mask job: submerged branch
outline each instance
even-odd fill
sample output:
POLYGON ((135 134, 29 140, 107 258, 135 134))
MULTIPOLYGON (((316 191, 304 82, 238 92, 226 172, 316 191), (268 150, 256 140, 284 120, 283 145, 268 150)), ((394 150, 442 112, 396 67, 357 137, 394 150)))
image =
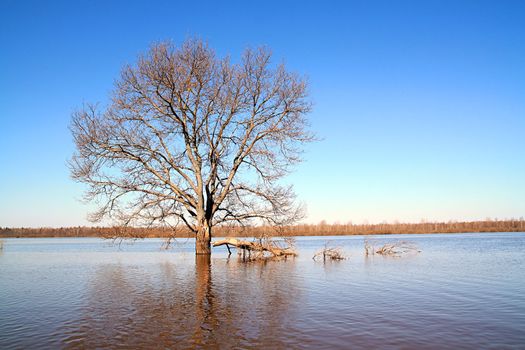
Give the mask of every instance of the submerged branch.
POLYGON ((365 238, 364 243, 365 255, 367 256, 377 254, 385 256, 393 256, 398 257, 404 254, 409 253, 417 253, 421 252, 415 243, 406 241, 398 241, 384 244, 377 249, 374 247, 374 243, 365 238))
POLYGON ((312 258, 315 261, 319 261, 322 259, 323 261, 330 260, 344 260, 347 258, 343 251, 341 247, 329 247, 327 242, 324 248, 316 252, 312 258))
POLYGON ((235 238, 227 238, 213 242, 212 246, 215 247, 226 245, 226 246, 231 254, 230 245, 240 250, 238 254, 242 254, 245 260, 256 260, 266 258, 270 255, 270 257, 286 257, 290 256, 294 257, 298 255, 293 248, 289 246, 283 248, 278 246, 274 241, 261 239, 256 241, 248 241, 235 238))

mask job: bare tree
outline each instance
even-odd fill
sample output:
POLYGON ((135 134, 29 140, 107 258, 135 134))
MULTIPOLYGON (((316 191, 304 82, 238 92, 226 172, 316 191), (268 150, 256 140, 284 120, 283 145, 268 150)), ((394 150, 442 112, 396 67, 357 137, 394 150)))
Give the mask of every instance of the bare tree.
POLYGON ((279 185, 279 180, 288 173, 293 165, 299 162, 303 144, 313 140, 305 115, 310 111, 306 81, 299 76, 288 72, 283 65, 272 66, 270 52, 263 48, 245 51, 239 63, 231 63, 229 58, 219 59, 206 44, 198 40, 188 40, 179 49, 168 42, 155 45, 133 65, 124 68, 112 94, 110 103, 102 109, 95 105, 86 105, 72 115, 71 129, 77 149, 69 163, 73 179, 88 185, 86 200, 98 202, 100 208, 89 216, 95 222, 109 217, 120 225, 186 225, 196 236, 196 254, 209 254, 213 226, 229 224, 256 224, 262 221, 275 225, 289 224, 299 217, 301 212, 291 187, 279 185))

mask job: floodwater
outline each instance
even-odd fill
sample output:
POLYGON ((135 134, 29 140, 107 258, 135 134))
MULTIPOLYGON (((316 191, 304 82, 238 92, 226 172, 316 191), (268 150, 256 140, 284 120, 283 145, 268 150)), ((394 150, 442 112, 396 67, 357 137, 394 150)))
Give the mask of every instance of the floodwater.
POLYGON ((152 239, 116 246, 107 241, 87 238, 21 239, 5 239, 0 256, 0 349, 153 348, 177 348, 358 349, 362 348, 407 349, 525 349, 525 233, 484 233, 480 234, 447 234, 376 236, 376 244, 402 239, 415 242, 422 252, 401 257, 365 256, 362 236, 297 238, 298 258, 281 261, 241 263, 234 254, 228 259, 226 247, 215 248, 211 259, 194 257, 192 240, 181 239, 168 251, 160 250, 162 240, 152 239), (342 246, 349 255, 348 260, 333 262, 315 262, 310 258, 329 240, 333 246, 342 246))

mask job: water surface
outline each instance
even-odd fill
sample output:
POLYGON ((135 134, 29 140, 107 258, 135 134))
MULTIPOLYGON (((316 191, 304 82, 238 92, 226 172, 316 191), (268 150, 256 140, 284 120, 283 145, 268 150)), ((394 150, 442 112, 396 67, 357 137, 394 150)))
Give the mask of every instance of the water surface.
POLYGON ((304 237, 297 240, 300 257, 286 261, 241 263, 234 254, 229 259, 225 247, 215 248, 211 259, 195 259, 192 240, 179 239, 170 251, 160 250, 162 240, 152 239, 116 246, 107 241, 88 238, 4 239, 4 247, 0 254, 0 349, 27 348, 307 348, 317 349, 350 348, 420 349, 459 348, 525 349, 525 233, 484 233, 480 234, 451 234, 376 236, 378 243, 404 238, 416 243, 422 252, 398 258, 364 255, 363 237, 304 237), (311 256, 327 242, 345 249, 350 259, 338 262, 313 262, 311 256))

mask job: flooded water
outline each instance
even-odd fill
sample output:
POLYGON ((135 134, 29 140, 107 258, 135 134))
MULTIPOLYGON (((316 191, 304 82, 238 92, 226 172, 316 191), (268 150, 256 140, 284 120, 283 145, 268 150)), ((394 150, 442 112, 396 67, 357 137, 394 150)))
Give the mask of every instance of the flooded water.
POLYGON ((346 349, 375 348, 396 349, 525 348, 525 233, 484 233, 480 234, 422 235, 403 235, 376 237, 377 243, 403 239, 415 242, 422 252, 396 258, 364 255, 363 236, 297 238, 299 257, 285 261, 241 263, 234 253, 228 260, 226 247, 215 248, 211 259, 194 257, 192 240, 179 240, 169 252, 160 249, 162 241, 153 239, 115 246, 106 241, 95 239, 4 239, 4 247, 0 254, 0 349, 23 348, 37 349, 52 348, 199 348, 346 349), (316 250, 323 247, 327 239, 335 246, 343 246, 350 259, 336 262, 316 262, 311 259, 316 250))

